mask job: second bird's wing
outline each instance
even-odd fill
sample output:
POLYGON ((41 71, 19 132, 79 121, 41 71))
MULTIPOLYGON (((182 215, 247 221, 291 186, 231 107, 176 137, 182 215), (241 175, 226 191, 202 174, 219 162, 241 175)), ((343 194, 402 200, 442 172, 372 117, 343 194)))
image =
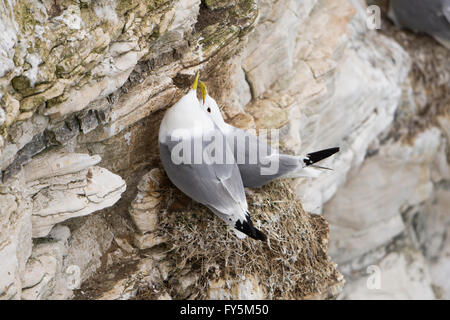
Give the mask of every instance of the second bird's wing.
POLYGON ((260 187, 297 169, 301 165, 299 157, 295 156, 281 154, 275 149, 265 142, 265 140, 257 136, 252 133, 239 128, 231 127, 227 134, 227 139, 232 149, 241 174, 242 180, 245 187, 260 187))

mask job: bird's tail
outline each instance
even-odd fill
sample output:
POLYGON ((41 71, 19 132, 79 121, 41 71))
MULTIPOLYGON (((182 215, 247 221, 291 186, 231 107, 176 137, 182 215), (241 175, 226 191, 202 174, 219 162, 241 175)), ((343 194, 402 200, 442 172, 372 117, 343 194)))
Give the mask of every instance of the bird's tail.
POLYGON ((266 235, 262 232, 256 228, 254 226, 252 220, 251 220, 249 215, 247 213, 246 218, 246 220, 240 221, 242 220, 238 220, 235 224, 235 228, 239 231, 256 240, 266 241, 267 239, 266 235))
POLYGON ((336 147, 322 150, 307 154, 304 158, 296 158, 300 160, 301 166, 298 166, 296 170, 283 175, 283 178, 316 178, 322 173, 321 169, 325 169, 332 170, 328 168, 316 165, 316 163, 338 152, 340 148, 336 147))
POLYGON ((322 171, 317 169, 313 167, 302 167, 295 171, 287 173, 288 174, 283 175, 283 178, 294 178, 292 179, 299 178, 315 178, 319 177, 322 171))
MULTIPOLYGON (((333 147, 335 148, 331 148, 325 149, 307 154, 303 159, 304 167, 313 166, 314 168, 314 164, 322 160, 327 158, 336 153, 339 152, 339 147, 333 147)), ((322 169, 328 169, 326 168, 320 167, 316 167, 322 169)))

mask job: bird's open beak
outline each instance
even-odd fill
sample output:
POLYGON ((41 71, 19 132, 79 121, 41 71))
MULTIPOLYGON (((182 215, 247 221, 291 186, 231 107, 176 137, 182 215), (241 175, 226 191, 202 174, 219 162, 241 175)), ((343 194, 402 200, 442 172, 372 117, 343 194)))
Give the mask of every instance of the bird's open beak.
POLYGON ((201 94, 201 98, 203 102, 204 105, 205 101, 207 93, 207 89, 206 84, 202 81, 200 81, 200 88, 201 94))
POLYGON ((199 72, 197 72, 196 77, 192 86, 193 91, 194 90, 197 90, 198 83, 199 77, 199 72))

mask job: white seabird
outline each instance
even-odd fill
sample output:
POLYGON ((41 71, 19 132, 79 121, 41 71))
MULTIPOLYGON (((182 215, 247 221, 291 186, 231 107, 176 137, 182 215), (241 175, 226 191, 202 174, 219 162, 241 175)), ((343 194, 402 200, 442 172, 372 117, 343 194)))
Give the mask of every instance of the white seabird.
POLYGON ((285 178, 312 177, 317 177, 320 172, 312 167, 323 169, 328 169, 314 165, 316 163, 338 152, 338 147, 331 148, 309 153, 304 157, 282 154, 272 148, 261 139, 255 135, 245 130, 230 125, 225 122, 216 101, 208 94, 205 82, 200 81, 201 98, 200 102, 204 109, 226 137, 229 144, 231 146, 245 187, 256 188, 260 187, 276 179, 285 178))
POLYGON ((225 137, 206 113, 202 109, 196 95, 198 79, 198 74, 191 90, 166 112, 161 123, 159 133, 159 141, 160 157, 164 168, 169 178, 181 191, 194 200, 206 206, 229 225, 236 229, 238 237, 245 237, 242 233, 254 239, 265 241, 266 237, 262 232, 254 227, 249 214, 243 183, 237 166, 234 160, 231 150, 226 143, 222 144, 224 152, 233 160, 228 163, 214 163, 208 153, 202 152, 205 161, 197 162, 193 160, 196 149, 192 150, 182 149, 183 157, 185 151, 191 155, 180 162, 176 157, 181 154, 179 149, 180 145, 185 146, 194 146, 198 143, 204 151, 206 143, 204 137, 214 135, 225 141, 225 137))

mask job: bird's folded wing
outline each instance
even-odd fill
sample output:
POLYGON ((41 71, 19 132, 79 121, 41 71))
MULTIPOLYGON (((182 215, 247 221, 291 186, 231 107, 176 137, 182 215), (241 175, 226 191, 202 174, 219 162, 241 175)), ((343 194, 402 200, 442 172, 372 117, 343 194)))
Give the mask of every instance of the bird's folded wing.
MULTIPOLYGON (((160 143, 160 152, 164 167, 169 177, 178 188, 194 200, 215 209, 217 211, 227 215, 236 213, 240 208, 247 209, 244 189, 239 171, 236 164, 222 164, 208 163, 204 161, 200 164, 174 164, 171 160, 171 154, 173 149, 178 142, 173 142, 166 140, 166 143, 160 143)), ((232 152, 226 144, 224 147, 227 152, 232 152)), ((206 145, 211 142, 202 142, 203 150, 206 145)), ((203 153, 204 159, 208 158, 207 153, 203 153)))
POLYGON ((299 165, 299 157, 285 154, 280 154, 279 151, 271 147, 263 138, 259 137, 248 131, 238 128, 233 127, 233 128, 228 135, 227 139, 231 142, 234 138, 234 153, 237 160, 238 157, 245 158, 245 163, 238 162, 241 164, 251 164, 251 159, 256 157, 257 164, 261 166, 269 166, 271 161, 276 161, 281 163, 286 166, 291 166, 295 168, 299 165), (245 139, 245 148, 240 149, 238 143, 242 143, 243 139, 245 139), (245 151, 245 155, 241 153, 245 151))
MULTIPOLYGON (((212 169, 223 187, 227 190, 231 197, 245 210, 247 210, 247 205, 244 188, 240 172, 238 167, 234 160, 233 152, 229 146, 224 138, 223 148, 225 157, 233 160, 233 164, 213 164, 212 169)), ((205 157, 208 157, 208 161, 212 163, 211 155, 206 153, 205 157)))

